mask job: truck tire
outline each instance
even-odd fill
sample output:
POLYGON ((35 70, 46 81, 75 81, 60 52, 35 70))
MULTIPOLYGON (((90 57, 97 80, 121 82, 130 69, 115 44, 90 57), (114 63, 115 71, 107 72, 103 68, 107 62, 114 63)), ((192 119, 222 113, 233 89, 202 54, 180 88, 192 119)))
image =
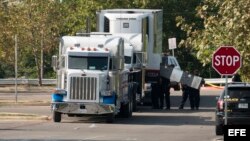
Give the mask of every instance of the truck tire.
POLYGON ((114 118, 115 118, 114 114, 108 114, 106 118, 106 123, 113 123, 114 122, 114 118))
POLYGON ((54 111, 53 112, 53 121, 56 122, 61 122, 61 113, 54 111))
POLYGON ((132 110, 133 112, 137 111, 137 106, 136 95, 136 91, 135 93, 134 91, 132 100, 133 104, 132 103, 133 107, 132 105, 132 110))
POLYGON ((223 126, 221 125, 216 125, 216 130, 215 128, 216 132, 216 135, 223 135, 223 126))
POLYGON ((132 105, 134 104, 132 98, 130 103, 129 107, 130 105, 129 110, 129 117, 132 117, 133 109, 134 106, 132 105))
POLYGON ((121 104, 121 106, 120 113, 121 117, 125 118, 129 118, 132 114, 132 110, 130 102, 126 104, 121 104))
POLYGON ((132 93, 129 99, 130 99, 129 104, 128 102, 129 107, 129 111, 127 112, 129 112, 129 116, 127 117, 132 117, 133 110, 134 104, 133 100, 134 94, 132 93))

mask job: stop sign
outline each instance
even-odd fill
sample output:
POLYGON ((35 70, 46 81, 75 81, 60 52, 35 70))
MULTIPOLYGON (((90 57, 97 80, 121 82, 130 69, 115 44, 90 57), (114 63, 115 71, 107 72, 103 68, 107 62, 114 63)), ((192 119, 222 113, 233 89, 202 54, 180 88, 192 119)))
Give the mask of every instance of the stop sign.
POLYGON ((221 75, 234 75, 241 66, 241 58, 240 54, 234 47, 230 46, 222 46, 216 50, 213 55, 212 62, 212 67, 221 75))

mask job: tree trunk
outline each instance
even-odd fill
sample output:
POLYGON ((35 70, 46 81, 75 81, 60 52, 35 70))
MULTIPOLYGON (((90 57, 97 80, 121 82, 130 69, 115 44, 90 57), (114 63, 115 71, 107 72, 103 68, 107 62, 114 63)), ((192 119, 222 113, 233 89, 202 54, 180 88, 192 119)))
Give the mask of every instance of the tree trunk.
POLYGON ((38 57, 36 54, 36 51, 33 50, 34 54, 35 61, 37 70, 38 81, 38 85, 41 86, 42 86, 42 82, 41 71, 38 57))
POLYGON ((40 58, 41 61, 40 66, 41 72, 40 76, 41 74, 41 79, 43 79, 44 69, 43 71, 44 65, 44 61, 43 57, 44 59, 43 55, 44 57, 43 50, 43 35, 42 33, 41 46, 41 60, 40 58))

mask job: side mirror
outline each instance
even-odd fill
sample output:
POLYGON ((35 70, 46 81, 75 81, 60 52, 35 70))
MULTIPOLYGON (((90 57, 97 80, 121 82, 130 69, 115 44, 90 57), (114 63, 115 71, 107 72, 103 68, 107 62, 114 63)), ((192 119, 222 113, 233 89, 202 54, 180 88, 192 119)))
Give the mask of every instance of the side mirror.
POLYGON ((58 68, 58 59, 56 55, 53 55, 52 57, 52 61, 51 66, 52 66, 54 71, 56 71, 58 68))
POLYGON ((122 70, 124 67, 124 40, 122 39, 120 39, 119 44, 117 47, 117 53, 115 57, 115 64, 118 70, 122 70))
POLYGON ((134 66, 139 68, 143 66, 145 66, 146 62, 146 53, 144 52, 137 52, 139 53, 134 53, 133 58, 133 62, 134 66))

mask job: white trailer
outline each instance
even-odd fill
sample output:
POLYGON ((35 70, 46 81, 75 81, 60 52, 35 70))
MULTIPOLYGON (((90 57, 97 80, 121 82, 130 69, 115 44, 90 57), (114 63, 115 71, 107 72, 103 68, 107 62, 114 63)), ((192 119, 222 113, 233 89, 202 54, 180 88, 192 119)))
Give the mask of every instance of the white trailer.
MULTIPOLYGON (((147 96, 150 91, 150 84, 156 82, 159 75, 160 69, 160 65, 162 58, 162 32, 163 16, 162 10, 156 9, 157 10, 147 9, 108 9, 97 12, 97 31, 112 34, 112 36, 116 36, 121 37, 125 40, 125 62, 126 67, 134 71, 134 77, 139 84, 137 93, 139 93, 140 97, 144 98, 149 96, 147 96), (129 61, 131 63, 129 66, 129 61)), ((142 102, 147 102, 145 101, 142 99, 142 102)))
POLYGON ((54 122, 61 122, 61 114, 66 114, 69 116, 84 116, 88 115, 92 116, 101 115, 107 117, 107 122, 112 122, 115 115, 119 114, 125 117, 129 117, 132 115, 133 103, 132 99, 135 95, 134 84, 131 80, 129 73, 129 70, 124 68, 124 39, 117 37, 105 37, 101 36, 97 37, 65 36, 61 38, 59 49, 59 57, 55 56, 53 58, 53 64, 54 68, 57 72, 57 88, 52 95, 52 101, 51 106, 53 113, 53 118, 54 122))

